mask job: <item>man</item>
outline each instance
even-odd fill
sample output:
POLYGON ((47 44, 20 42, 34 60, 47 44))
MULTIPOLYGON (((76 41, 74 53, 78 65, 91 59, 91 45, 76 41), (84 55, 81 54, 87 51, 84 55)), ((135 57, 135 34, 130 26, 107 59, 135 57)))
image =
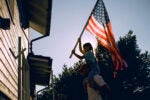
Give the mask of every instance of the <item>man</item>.
POLYGON ((98 74, 94 76, 93 81, 90 81, 90 82, 86 79, 88 75, 88 74, 90 71, 90 69, 85 65, 83 65, 80 69, 79 71, 81 75, 81 76, 85 77, 84 82, 83 80, 85 90, 87 91, 88 95, 88 100, 105 100, 106 98, 106 94, 110 92, 110 89, 104 80, 101 75, 98 74))

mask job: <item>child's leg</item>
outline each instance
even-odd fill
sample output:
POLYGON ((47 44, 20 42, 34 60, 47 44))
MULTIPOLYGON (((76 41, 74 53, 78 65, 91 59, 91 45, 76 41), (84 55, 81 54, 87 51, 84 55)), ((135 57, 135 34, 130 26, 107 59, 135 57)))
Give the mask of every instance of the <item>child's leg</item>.
POLYGON ((97 69, 98 68, 92 68, 88 75, 88 79, 91 80, 93 80, 93 77, 99 73, 97 69))

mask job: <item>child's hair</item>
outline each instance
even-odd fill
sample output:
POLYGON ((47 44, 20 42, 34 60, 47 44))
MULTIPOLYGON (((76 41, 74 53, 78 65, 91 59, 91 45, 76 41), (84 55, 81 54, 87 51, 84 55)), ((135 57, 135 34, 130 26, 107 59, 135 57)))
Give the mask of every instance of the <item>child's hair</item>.
POLYGON ((83 46, 83 47, 88 46, 89 46, 89 49, 93 51, 93 47, 92 47, 91 43, 85 43, 83 46))

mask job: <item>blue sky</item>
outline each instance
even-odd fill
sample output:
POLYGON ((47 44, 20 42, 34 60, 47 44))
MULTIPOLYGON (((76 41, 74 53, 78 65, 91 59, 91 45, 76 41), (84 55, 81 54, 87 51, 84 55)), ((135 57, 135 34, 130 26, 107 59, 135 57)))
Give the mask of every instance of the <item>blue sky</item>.
MULTIPOLYGON (((62 70, 63 65, 66 64, 68 67, 73 66, 74 63, 78 61, 78 59, 74 56, 70 59, 69 57, 72 50, 89 16, 96 2, 96 0, 53 0, 52 11, 51 25, 50 36, 37 41, 33 42, 33 52, 38 55, 48 56, 52 58, 53 60, 53 66, 52 64, 53 70, 55 75, 58 75, 62 70)), ((150 5, 150 0, 103 0, 104 2, 109 15, 116 41, 118 40, 120 36, 125 36, 128 32, 131 29, 137 37, 137 43, 140 49, 141 49, 143 53, 145 50, 150 51, 150 44, 149 46, 150 40, 150 18, 150 14, 149 12, 150 8, 149 3, 150 5)), ((91 42, 95 48, 97 42, 96 41, 94 36, 89 33, 89 32, 85 31, 82 40, 83 43, 87 42, 91 42)), ((39 33, 35 32, 36 31, 31 30, 31 39, 32 39, 39 36, 39 33)))

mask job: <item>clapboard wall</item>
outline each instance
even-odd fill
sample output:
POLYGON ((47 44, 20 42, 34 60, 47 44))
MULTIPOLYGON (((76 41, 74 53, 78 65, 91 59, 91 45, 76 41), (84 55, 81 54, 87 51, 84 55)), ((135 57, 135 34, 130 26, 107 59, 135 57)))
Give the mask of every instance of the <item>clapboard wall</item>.
MULTIPOLYGON (((25 48, 26 48, 26 51, 24 52, 25 56, 26 59, 28 52, 29 34, 28 29, 25 30, 21 28, 19 18, 19 14, 17 5, 16 0, 7 0, 8 1, 8 5, 6 4, 6 0, 1 0, 0 1, 0 16, 2 16, 4 18, 9 18, 10 20, 10 29, 6 30, 0 28, 0 92, 4 94, 7 97, 12 100, 17 100, 18 96, 18 60, 13 57, 9 49, 11 48, 15 55, 19 54, 18 53, 18 37, 21 37, 22 49, 25 48), (9 11, 10 9, 10 13, 9 11)), ((29 83, 28 81, 27 83, 29 83)))

